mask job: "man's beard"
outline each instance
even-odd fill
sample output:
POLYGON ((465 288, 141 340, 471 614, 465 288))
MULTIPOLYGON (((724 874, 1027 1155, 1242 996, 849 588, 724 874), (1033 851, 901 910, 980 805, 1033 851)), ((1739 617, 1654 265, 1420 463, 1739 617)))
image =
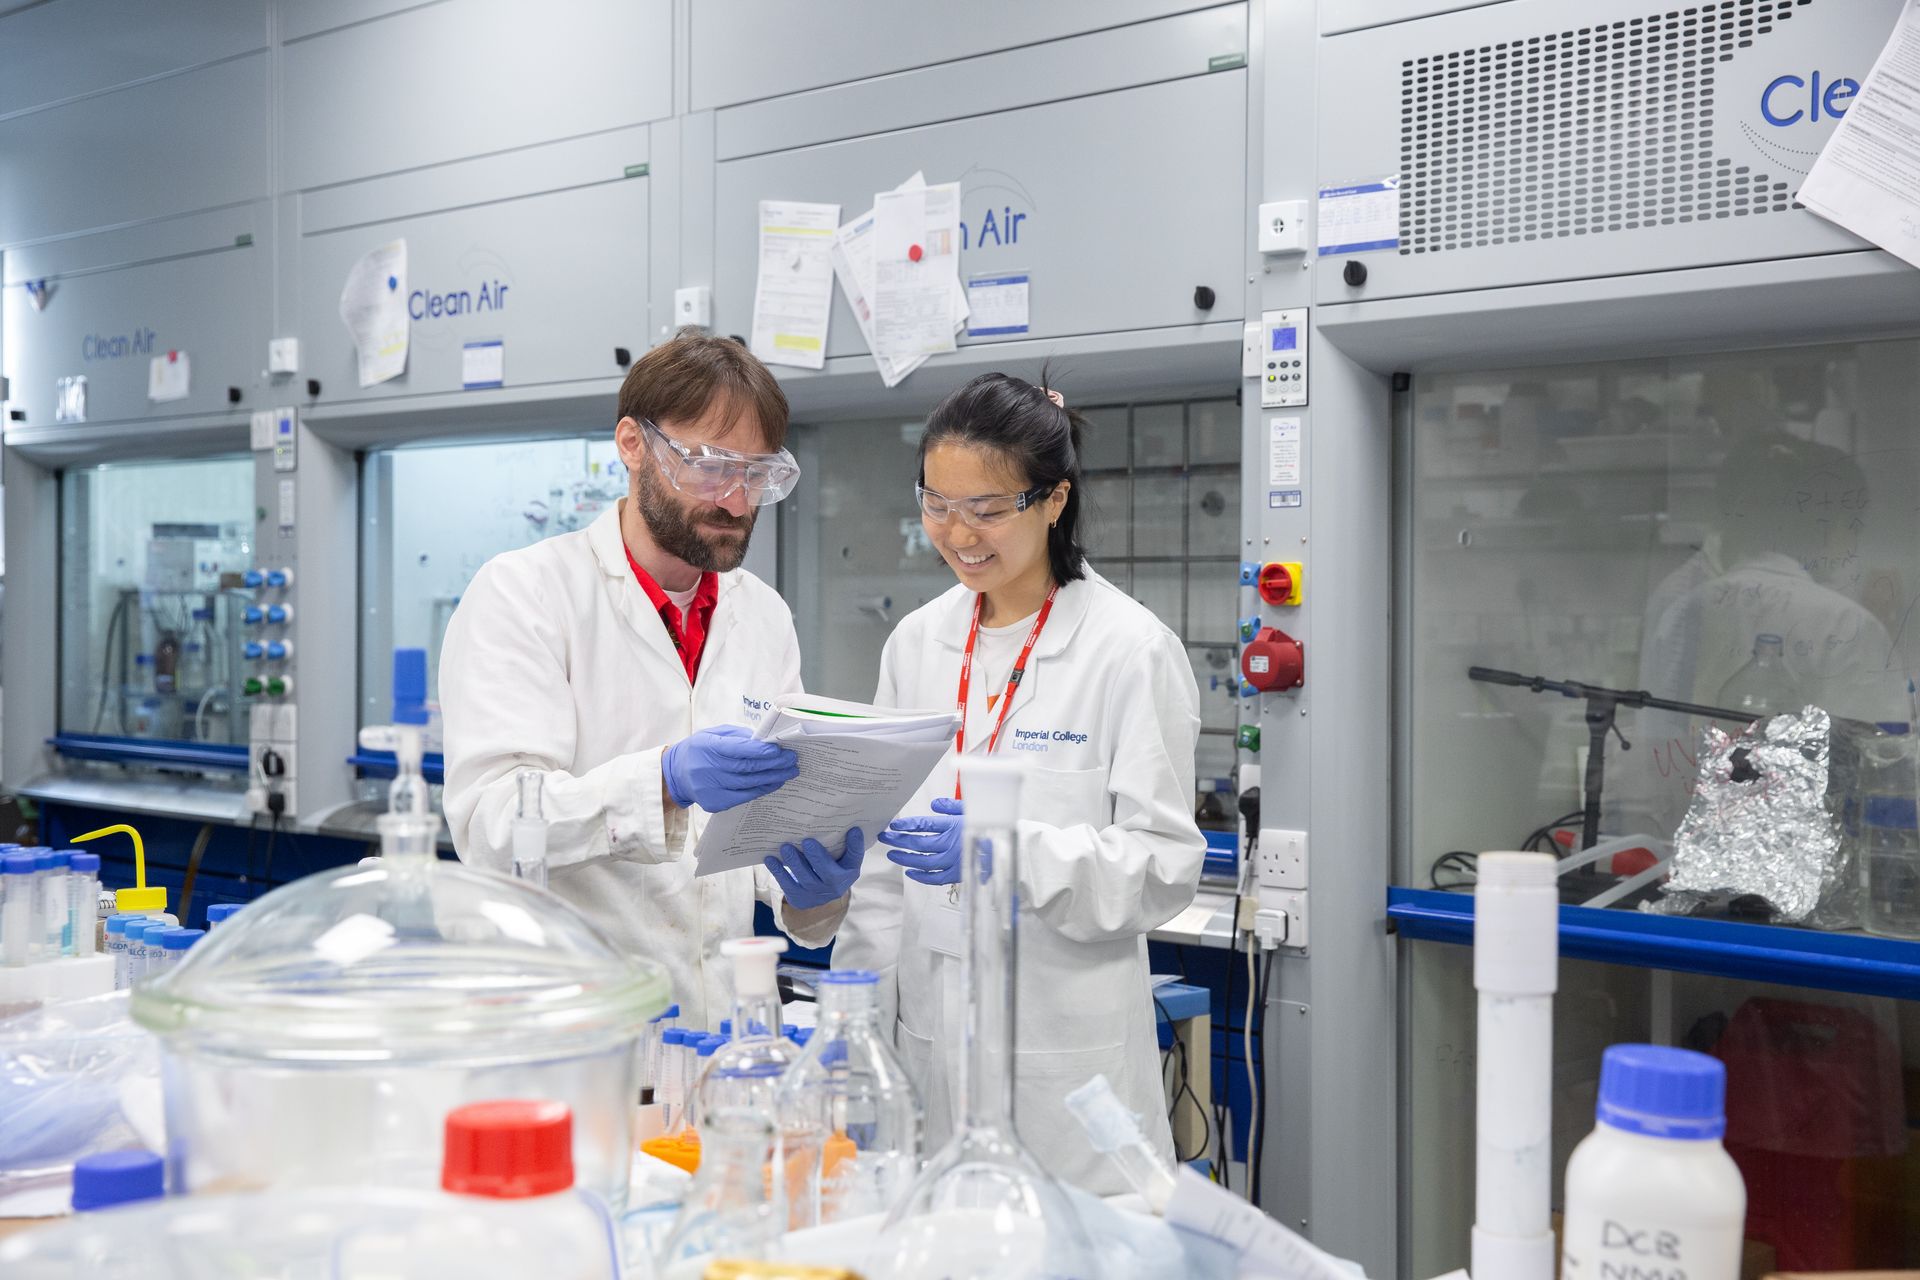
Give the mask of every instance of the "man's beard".
POLYGON ((642 471, 638 485, 638 510, 658 548, 704 572, 726 572, 738 568, 746 554, 752 528, 757 517, 757 507, 737 517, 714 505, 690 513, 674 500, 665 481, 649 471, 642 471), (740 529, 742 536, 737 540, 707 538, 695 520, 740 529))

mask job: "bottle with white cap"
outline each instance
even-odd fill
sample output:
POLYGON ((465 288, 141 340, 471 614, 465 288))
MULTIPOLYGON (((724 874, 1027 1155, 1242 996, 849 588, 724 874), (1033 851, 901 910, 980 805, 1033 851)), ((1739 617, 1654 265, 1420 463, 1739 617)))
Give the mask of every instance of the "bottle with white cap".
POLYGON ((1610 1046, 1603 1056, 1595 1130, 1574 1149, 1566 1169, 1562 1280, 1601 1280, 1615 1276, 1685 1276, 1687 1280, 1735 1280, 1741 1273, 1746 1195, 1740 1171, 1723 1146, 1725 1067, 1717 1058, 1674 1047, 1630 1044, 1610 1046))
POLYGON ((704 1128, 710 1118, 726 1114, 752 1118, 772 1125, 774 1145, 769 1155, 776 1167, 786 1170, 786 1178, 775 1178, 775 1198, 790 1229, 810 1227, 818 1222, 818 1190, 824 1128, 812 1110, 786 1105, 778 1092, 785 1073, 797 1062, 802 1052, 781 1034, 782 1021, 776 967, 788 944, 782 938, 758 937, 727 940, 720 949, 733 962, 735 994, 731 1018, 732 1040, 716 1051, 699 1077, 693 1111, 695 1128, 704 1128))

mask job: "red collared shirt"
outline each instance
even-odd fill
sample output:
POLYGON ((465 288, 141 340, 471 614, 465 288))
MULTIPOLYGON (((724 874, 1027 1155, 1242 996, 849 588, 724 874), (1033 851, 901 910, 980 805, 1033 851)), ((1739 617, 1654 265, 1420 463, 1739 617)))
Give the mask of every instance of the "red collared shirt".
POLYGON ((702 574, 684 621, 680 609, 627 549, 627 560, 635 578, 657 610, 681 658, 690 682, 696 677, 717 597, 717 575, 711 572, 702 574))

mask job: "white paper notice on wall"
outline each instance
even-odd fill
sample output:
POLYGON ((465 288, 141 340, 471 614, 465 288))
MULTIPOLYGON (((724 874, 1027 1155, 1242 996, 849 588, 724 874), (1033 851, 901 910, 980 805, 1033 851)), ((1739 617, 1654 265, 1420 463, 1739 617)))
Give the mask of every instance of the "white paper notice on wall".
POLYGON ((502 339, 465 342, 462 355, 462 384, 464 389, 498 388, 504 385, 504 347, 502 339))
POLYGON ((966 282, 970 314, 966 331, 970 337, 1002 336, 1024 334, 1029 331, 1029 299, 1030 279, 1028 273, 1003 273, 975 277, 966 282))
POLYGON ((1394 175, 1319 188, 1316 214, 1318 255, 1344 255, 1397 249, 1399 245, 1399 177, 1394 175))
MULTIPOLYGON (((836 232, 833 253, 834 270, 849 305, 854 314, 869 351, 873 353, 884 386, 893 387, 925 362, 926 355, 890 357, 881 353, 875 338, 873 303, 875 288, 875 259, 874 250, 875 212, 871 207, 842 225, 836 232)), ((956 277, 952 283, 955 294, 954 324, 957 331, 965 326, 968 309, 966 291, 956 277)), ((917 171, 894 190, 917 190, 926 187, 923 173, 917 171)))
POLYGON ((152 358, 149 363, 148 398, 150 402, 160 403, 187 399, 190 387, 190 361, 187 353, 175 350, 152 358))
POLYGON ((400 238, 366 253, 350 270, 340 298, 339 313, 351 335, 358 353, 358 383, 364 388, 395 378, 405 370, 410 336, 408 308, 407 242, 400 238))
POLYGON ((1910 265, 1920 267, 1920 103, 1920 0, 1909 0, 1892 35, 1849 107, 1842 96, 1843 115, 1830 104, 1837 91, 1844 95, 1851 82, 1834 80, 1827 89, 1828 111, 1841 117, 1796 197, 1805 207, 1901 258, 1910 265))
POLYGON ((874 333, 876 354, 897 359, 951 352, 955 349, 955 287, 958 277, 960 188, 957 182, 882 193, 876 197, 874 241, 875 266, 874 333))
POLYGON ((1269 418, 1269 456, 1270 464, 1269 485, 1276 488, 1300 488, 1302 473, 1302 420, 1297 416, 1269 418))
POLYGON ((72 375, 55 379, 55 423, 79 423, 86 421, 87 403, 87 378, 83 375, 72 375))
POLYGON ((765 200, 759 202, 759 263, 749 348, 762 362, 814 369, 823 368, 831 312, 833 277, 832 253, 840 212, 839 204, 765 200))

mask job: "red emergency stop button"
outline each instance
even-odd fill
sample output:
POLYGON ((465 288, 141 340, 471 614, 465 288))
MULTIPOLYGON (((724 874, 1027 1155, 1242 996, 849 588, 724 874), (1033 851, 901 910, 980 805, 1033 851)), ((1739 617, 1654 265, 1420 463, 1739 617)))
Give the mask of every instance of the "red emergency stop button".
POLYGON ((1276 628, 1262 627, 1241 653, 1241 671, 1246 682, 1261 692, 1282 691, 1301 687, 1304 683, 1304 645, 1276 628))

